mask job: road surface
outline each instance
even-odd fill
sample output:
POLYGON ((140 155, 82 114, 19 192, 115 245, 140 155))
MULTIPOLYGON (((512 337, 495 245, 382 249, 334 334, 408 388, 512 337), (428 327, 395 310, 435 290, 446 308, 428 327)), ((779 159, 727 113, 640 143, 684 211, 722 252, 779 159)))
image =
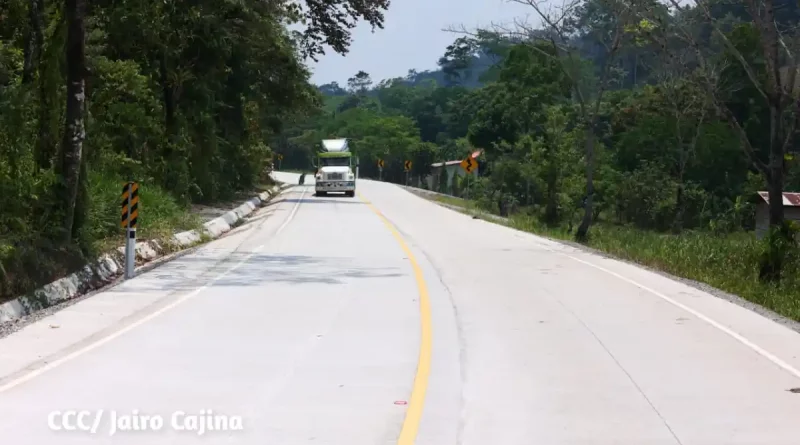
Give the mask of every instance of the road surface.
MULTIPOLYGON (((75 304, 0 341, 0 444, 208 444, 465 445, 612 445, 795 445, 800 443, 800 394, 789 391, 800 386, 800 334, 740 307, 664 277, 618 262, 447 210, 392 185, 361 180, 358 197, 312 197, 312 187, 295 187, 233 234, 116 287, 75 304), (198 434, 200 410, 211 410, 217 430, 198 434), (62 414, 71 410, 84 411, 82 426, 95 431, 63 430, 77 419, 62 414), (113 410, 118 431, 110 436, 113 410)), ((278 174, 282 179, 296 182, 297 175, 278 174)))

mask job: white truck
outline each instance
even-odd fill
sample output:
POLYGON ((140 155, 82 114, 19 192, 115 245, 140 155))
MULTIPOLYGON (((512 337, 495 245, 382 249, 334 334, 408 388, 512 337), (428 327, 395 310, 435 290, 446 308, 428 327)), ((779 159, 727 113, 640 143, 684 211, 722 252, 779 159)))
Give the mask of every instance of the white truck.
POLYGON ((324 196, 331 192, 342 192, 349 197, 354 197, 356 188, 356 176, 353 171, 353 158, 352 154, 349 150, 348 139, 327 139, 322 141, 322 151, 320 151, 315 159, 315 166, 317 169, 315 176, 315 191, 317 196, 324 196))

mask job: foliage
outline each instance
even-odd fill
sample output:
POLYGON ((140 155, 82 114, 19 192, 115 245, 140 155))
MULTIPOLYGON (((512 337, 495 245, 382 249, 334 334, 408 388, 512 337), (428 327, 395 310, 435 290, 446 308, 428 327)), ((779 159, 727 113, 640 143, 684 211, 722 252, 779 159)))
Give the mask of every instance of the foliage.
POLYGON ((284 128, 317 112, 322 103, 320 95, 308 81, 310 74, 303 58, 323 54, 326 46, 343 55, 350 45, 350 31, 361 18, 374 27, 382 27, 388 0, 306 0, 299 2, 240 0, 204 0, 188 3, 171 0, 152 2, 71 0, 64 2, 44 2, 40 0, 11 0, 0 3, 0 207, 0 300, 20 294, 82 266, 86 258, 122 234, 119 224, 119 193, 125 180, 139 181, 141 193, 140 237, 156 236, 197 224, 187 213, 187 203, 226 200, 257 186, 271 168, 273 138, 284 128), (304 24, 302 32, 290 32, 290 25, 304 24))

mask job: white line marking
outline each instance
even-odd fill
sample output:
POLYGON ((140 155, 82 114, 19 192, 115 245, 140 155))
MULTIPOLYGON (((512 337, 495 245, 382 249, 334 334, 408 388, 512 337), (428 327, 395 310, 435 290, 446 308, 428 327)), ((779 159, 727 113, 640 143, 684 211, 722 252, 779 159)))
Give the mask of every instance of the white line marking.
MULTIPOLYGON (((65 356, 48 363, 47 364, 1 386, 0 387, 0 394, 30 380, 58 366, 83 354, 99 347, 149 321, 197 295, 244 264, 264 247, 263 243, 250 253, 241 261, 213 279, 208 283, 181 297, 168 305, 105 337, 65 356)), ((279 228, 274 235, 277 235, 294 217, 305 193, 305 188, 300 198, 285 222, 279 228)))
POLYGON ((720 323, 696 310, 677 301, 657 291, 619 274, 603 267, 553 249, 541 244, 545 249, 560 255, 602 271, 619 279, 642 289, 704 321, 713 327, 723 332, 781 368, 800 379, 800 371, 784 361, 746 338, 720 323))
POLYGON ((303 188, 302 192, 300 197, 286 221, 280 226, 276 232, 276 235, 280 233, 288 224, 292 220, 296 214, 298 209, 299 209, 299 205, 302 201, 307 190, 306 188, 303 188))

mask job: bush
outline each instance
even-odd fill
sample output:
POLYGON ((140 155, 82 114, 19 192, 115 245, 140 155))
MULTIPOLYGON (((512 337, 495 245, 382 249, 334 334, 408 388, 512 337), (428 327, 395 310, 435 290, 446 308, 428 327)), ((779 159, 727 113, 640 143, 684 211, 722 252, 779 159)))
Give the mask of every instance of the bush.
MULTIPOLYGON (((139 239, 157 238, 168 235, 177 231, 188 230, 198 227, 199 221, 188 213, 188 209, 178 204, 175 198, 152 182, 144 182, 139 184, 139 214, 137 230, 139 239)), ((89 212, 89 221, 85 227, 84 236, 92 243, 106 239, 124 235, 124 229, 120 226, 121 192, 125 181, 119 176, 102 172, 92 171, 89 176, 90 203, 89 212)))

